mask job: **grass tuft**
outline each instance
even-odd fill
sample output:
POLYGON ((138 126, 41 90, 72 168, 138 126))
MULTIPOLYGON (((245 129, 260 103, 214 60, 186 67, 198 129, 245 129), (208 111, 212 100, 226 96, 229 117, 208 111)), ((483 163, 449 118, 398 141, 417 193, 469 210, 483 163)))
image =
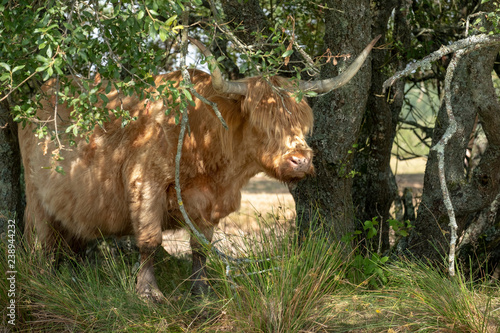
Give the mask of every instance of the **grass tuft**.
POLYGON ((263 227, 265 231, 247 239, 239 252, 255 260, 238 266, 231 266, 230 276, 225 275, 227 266, 225 262, 217 258, 213 259, 219 281, 214 288, 219 297, 228 300, 225 310, 226 314, 234 324, 236 331, 245 332, 318 332, 326 326, 332 305, 328 303, 328 295, 334 293, 345 272, 345 259, 341 245, 328 243, 327 239, 311 236, 299 241, 295 233, 285 231, 281 228, 273 228, 263 227))
POLYGON ((404 287, 405 293, 405 301, 414 309, 413 314, 418 318, 422 326, 427 326, 431 329, 454 332, 500 332, 500 314, 494 313, 493 302, 498 302, 498 293, 492 293, 488 291, 489 287, 487 281, 476 281, 466 279, 460 271, 453 277, 449 277, 445 271, 420 262, 403 261, 405 262, 391 268, 389 273, 400 288, 404 287))

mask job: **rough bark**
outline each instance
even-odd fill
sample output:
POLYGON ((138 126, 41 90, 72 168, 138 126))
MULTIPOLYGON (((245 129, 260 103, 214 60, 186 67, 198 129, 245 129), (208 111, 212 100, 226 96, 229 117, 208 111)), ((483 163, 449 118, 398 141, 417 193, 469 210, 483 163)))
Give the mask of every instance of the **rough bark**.
POLYGON ((246 44, 250 45, 255 42, 255 37, 251 34, 253 33, 265 31, 267 32, 268 26, 267 18, 262 9, 258 0, 251 0, 245 1, 243 5, 240 2, 232 0, 221 0, 222 7, 227 19, 233 27, 239 27, 244 26, 243 30, 235 31, 235 35, 246 44))
MULTIPOLYGON (((353 145, 357 140, 370 86, 371 66, 368 60, 355 77, 344 87, 317 98, 314 104, 315 128, 308 142, 315 154, 314 161, 317 174, 298 183, 292 190, 296 204, 298 228, 303 232, 317 229, 321 226, 325 227, 332 238, 340 239, 345 234, 354 230, 354 213, 352 197, 352 178, 350 174, 353 168, 353 145)), ((370 0, 331 0, 326 3, 327 7, 332 9, 325 12, 325 45, 335 52, 349 53, 356 56, 371 40, 371 25, 370 0)), ((334 66, 330 64, 323 67, 321 74, 323 78, 336 76, 342 68, 347 67, 347 62, 334 66)))
MULTIPOLYGON (((271 32, 269 28, 275 24, 272 21, 264 12, 258 0, 248 0, 242 5, 238 0, 221 0, 221 4, 225 15, 225 19, 233 29, 234 35, 246 45, 254 45, 259 34, 269 35, 271 32)), ((279 70, 278 74, 287 77, 291 77, 295 75, 296 71, 294 67, 302 67, 303 58, 296 51, 290 55, 290 61, 288 65, 283 64, 279 70)), ((261 45, 260 48, 264 51, 269 51, 275 46, 269 45, 261 45)), ((302 74, 302 79, 307 80, 311 78, 307 71, 302 74)), ((235 76, 229 71, 229 75, 235 76)))
POLYGON ((360 173, 354 179, 353 199, 356 207, 356 218, 360 223, 378 216, 382 233, 380 250, 385 252, 389 247, 389 227, 385 223, 390 217, 389 211, 392 203, 398 195, 396 183, 390 167, 391 152, 399 116, 403 104, 404 90, 404 80, 397 82, 392 88, 388 96, 381 96, 382 83, 388 78, 386 67, 391 67, 397 70, 402 69, 406 63, 406 57, 401 52, 409 47, 410 43, 411 33, 407 16, 409 12, 407 0, 395 0, 391 1, 374 1, 373 30, 373 35, 383 34, 379 45, 385 44, 388 21, 394 9, 396 9, 394 19, 394 39, 401 42, 400 48, 393 51, 398 56, 393 56, 387 48, 372 50, 372 77, 366 112, 364 118, 358 148, 355 157, 355 170, 360 173))
MULTIPOLYGON (((491 77, 491 73, 499 47, 490 47, 466 54, 458 63, 452 83, 452 106, 458 126, 457 132, 450 140, 445 150, 445 169, 446 179, 457 221, 459 237, 475 214, 490 206, 500 189, 500 124, 498 116, 500 110, 491 77), (476 114, 478 114, 489 142, 489 146, 471 176, 467 178, 463 164, 466 149, 474 124, 476 114)), ((414 256, 439 261, 449 249, 449 218, 443 202, 441 189, 439 184, 436 152, 430 152, 426 168, 422 198, 415 226, 410 235, 406 247, 414 256)), ((444 103, 439 110, 433 137, 433 145, 439 141, 447 128, 448 122, 444 103)))
POLYGON ((471 275, 483 277, 486 275, 493 275, 496 279, 500 279, 500 214, 497 213, 500 206, 500 191, 496 198, 489 207, 483 209, 480 213, 472 215, 468 223, 465 231, 457 250, 457 260, 462 264, 461 269, 467 277, 471 275))
POLYGON ((20 153, 17 138, 17 125, 13 122, 7 103, 0 103, 0 235, 4 232, 8 220, 16 220, 17 232, 21 232, 22 228, 23 206, 21 196, 22 195, 20 181, 21 170, 20 153))

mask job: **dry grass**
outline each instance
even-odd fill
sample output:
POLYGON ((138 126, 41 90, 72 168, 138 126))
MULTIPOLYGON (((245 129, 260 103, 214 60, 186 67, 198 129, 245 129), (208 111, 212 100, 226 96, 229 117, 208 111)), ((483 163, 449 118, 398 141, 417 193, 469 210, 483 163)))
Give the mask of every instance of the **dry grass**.
POLYGON ((391 167, 394 174, 398 175, 415 174, 422 174, 425 172, 425 168, 427 160, 427 158, 422 157, 409 160, 399 160, 393 156, 390 163, 391 167))
MULTIPOLYGON (((125 253, 107 254, 107 259, 98 265, 66 260, 59 269, 50 269, 50 263, 40 256, 19 251, 18 281, 19 303, 18 330, 36 332, 274 332, 467 332, 495 333, 500 329, 500 290, 497 282, 481 281, 469 281, 460 277, 452 279, 433 267, 404 260, 396 261, 381 266, 388 278, 387 282, 375 289, 368 288, 366 281, 359 283, 349 278, 353 263, 342 251, 338 251, 319 239, 307 240, 299 247, 285 224, 282 228, 268 228, 268 224, 257 230, 228 227, 229 236, 220 239, 218 246, 223 249, 237 249, 243 257, 268 260, 231 267, 232 277, 226 276, 226 263, 219 258, 211 256, 209 262, 209 277, 214 291, 205 297, 192 297, 189 292, 190 262, 183 256, 169 256, 158 250, 156 273, 160 287, 167 297, 165 304, 145 304, 135 293, 134 263, 138 258, 125 253)), ((0 269, 5 269, 5 249, 0 247, 0 269)), ((0 283, 0 290, 6 290, 4 278, 0 283)), ((5 296, 0 291, 0 305, 4 300, 5 296)), ((223 237, 220 231, 216 237, 223 237)))

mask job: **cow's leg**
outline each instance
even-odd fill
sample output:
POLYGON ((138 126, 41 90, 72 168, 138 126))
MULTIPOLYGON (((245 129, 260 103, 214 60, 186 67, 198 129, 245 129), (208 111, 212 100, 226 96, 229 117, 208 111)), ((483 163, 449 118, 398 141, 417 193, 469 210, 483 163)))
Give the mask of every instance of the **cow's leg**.
POLYGON ((158 303, 164 301, 164 296, 158 287, 154 273, 154 255, 155 249, 150 249, 143 247, 140 250, 140 268, 137 277, 136 293, 137 292, 141 298, 142 297, 148 300, 151 300, 158 303))
POLYGON ((157 189, 153 185, 136 181, 131 204, 133 226, 136 240, 140 255, 140 266, 137 278, 136 290, 139 295, 146 299, 150 299, 156 302, 163 302, 164 296, 158 287, 154 273, 154 252, 162 244, 162 235, 161 224, 163 217, 163 199, 161 191, 157 189))
POLYGON ((24 219, 25 225, 25 237, 29 245, 33 250, 39 245, 46 253, 52 253, 55 249, 58 242, 57 224, 52 215, 47 213, 41 202, 38 199, 32 188, 27 181, 26 192, 26 199, 27 203, 25 209, 24 219))
MULTIPOLYGON (((191 234, 190 243, 192 251, 192 277, 193 281, 192 288, 192 294, 200 294, 208 292, 208 287, 206 271, 206 257, 205 250, 198 240, 196 236, 192 233, 191 234)), ((198 223, 198 230, 203 233, 206 238, 210 243, 212 241, 214 226, 212 225, 205 225, 201 223, 198 223)))
POLYGON ((158 233, 160 237, 155 237, 155 241, 151 241, 146 244, 138 236, 138 244, 140 255, 140 268, 137 277, 136 292, 142 297, 146 299, 150 299, 156 302, 162 302, 164 299, 163 293, 159 290, 154 273, 154 252, 161 243, 161 228, 158 233))
POLYGON ((82 248, 84 243, 75 239, 64 229, 59 221, 55 220, 53 216, 47 213, 40 202, 35 198, 32 197, 27 199, 27 203, 24 216, 25 226, 25 236, 31 251, 35 251, 36 247, 40 247, 49 261, 53 263, 53 268, 57 270, 66 258, 70 257, 70 254, 77 251, 82 248))

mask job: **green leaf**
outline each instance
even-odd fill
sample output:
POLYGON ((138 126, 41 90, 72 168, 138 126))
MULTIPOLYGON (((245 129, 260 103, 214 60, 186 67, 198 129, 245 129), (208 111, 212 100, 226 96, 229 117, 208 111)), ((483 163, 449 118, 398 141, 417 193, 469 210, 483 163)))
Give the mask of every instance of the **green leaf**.
POLYGON ((10 79, 10 72, 7 72, 3 73, 0 77, 0 81, 6 81, 10 79))
POLYGON ((176 2, 177 4, 181 9, 183 12, 185 9, 185 8, 182 2, 183 1, 177 0, 176 2))
POLYGON ((293 52, 293 50, 287 50, 287 51, 283 53, 282 57, 285 58, 290 56, 293 52))
POLYGON ((184 26, 180 25, 176 25, 178 26, 173 27, 171 30, 177 33, 179 29, 180 30, 184 29, 184 26))
POLYGON ((63 175, 65 175, 65 173, 62 166, 57 166, 55 169, 55 171, 63 175))
POLYGON ((175 15, 171 17, 164 23, 168 26, 171 26, 175 20, 176 20, 178 16, 176 15, 175 15))
POLYGON ((38 55, 34 58, 37 60, 41 62, 45 63, 49 61, 50 60, 40 55, 38 55))
POLYGON ((46 52, 48 58, 52 58, 53 53, 51 45, 49 45, 46 52))
POLYGON ((14 73, 19 70, 25 67, 25 65, 19 65, 21 66, 17 66, 13 68, 12 73, 14 73))
POLYGON ((112 84, 111 81, 108 81, 108 83, 105 89, 105 93, 108 94, 109 94, 112 88, 112 84))
POLYGON ((191 102, 193 101, 192 95, 191 95, 190 91, 186 90, 188 89, 184 89, 182 90, 187 99, 191 102))
POLYGON ((108 97, 105 95, 101 93, 100 95, 99 93, 99 96, 103 101, 105 104, 106 105, 109 101, 108 97))
POLYGON ((9 64, 2 62, 1 61, 0 66, 4 68, 8 71, 10 72, 11 68, 9 64))
POLYGON ((367 234, 367 239, 371 239, 372 238, 377 234, 377 230, 375 228, 371 228, 371 230, 370 228, 367 234))
POLYGON ((373 222, 369 220, 368 220, 364 222, 364 229, 366 230, 372 228, 373 228, 373 222))
POLYGON ((93 104, 97 102, 97 96, 95 94, 91 94, 89 97, 90 102, 93 104))
POLYGON ((46 81, 51 77, 53 73, 53 69, 52 67, 48 67, 44 74, 43 79, 45 81, 46 81))
POLYGON ((158 35, 157 31, 153 22, 151 22, 149 26, 149 34, 150 38, 154 40, 158 35))
POLYGON ((162 27, 163 28, 160 28, 159 32, 159 36, 162 42, 166 42, 165 41, 167 38, 168 34, 166 30, 162 27))
POLYGON ((58 75, 64 75, 64 73, 60 67, 60 64, 59 63, 55 63, 54 66, 53 66, 56 71, 58 75))

